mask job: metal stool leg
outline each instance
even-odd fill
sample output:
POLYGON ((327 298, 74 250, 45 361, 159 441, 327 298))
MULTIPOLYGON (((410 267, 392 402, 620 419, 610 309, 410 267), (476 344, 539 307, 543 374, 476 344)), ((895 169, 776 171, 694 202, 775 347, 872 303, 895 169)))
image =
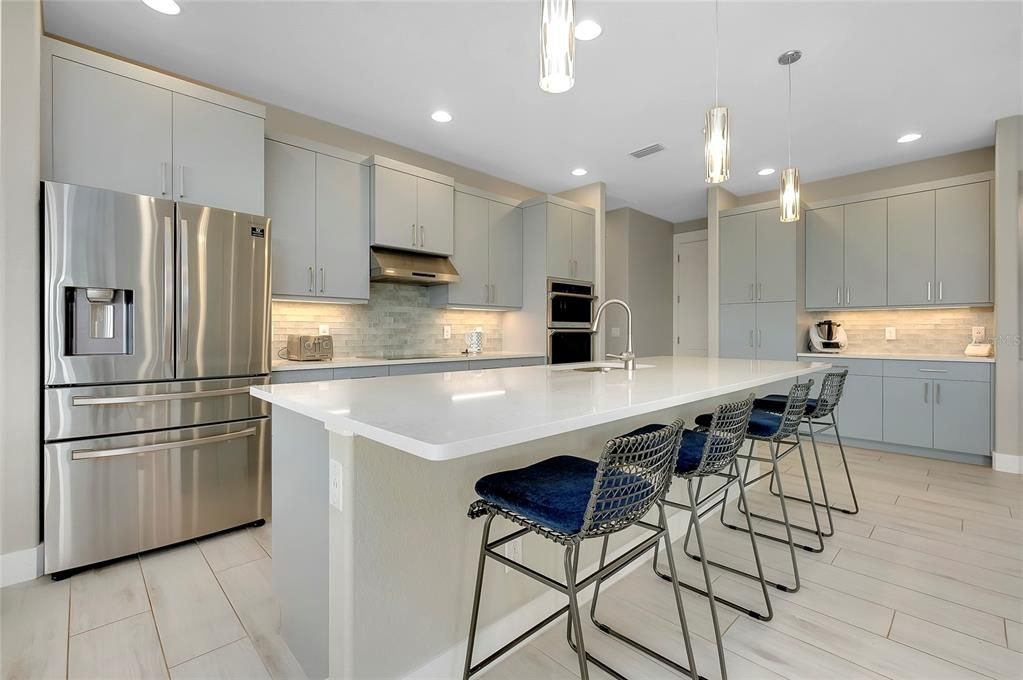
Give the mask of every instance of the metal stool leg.
POLYGON ((847 514, 854 515, 859 512, 859 507, 844 448, 840 435, 836 417, 834 413, 832 413, 833 426, 836 438, 839 447, 843 465, 846 475, 849 489, 853 504, 852 509, 848 509, 839 507, 836 509, 847 514))
POLYGON ((486 549, 493 520, 495 516, 487 516, 484 527, 479 558, 471 617, 468 636, 466 656, 463 675, 463 680, 468 680, 472 664, 472 658, 477 627, 486 557, 486 549))
POLYGON ((579 545, 566 547, 564 558, 564 566, 566 578, 567 592, 569 600, 569 617, 570 625, 574 625, 577 638, 576 649, 580 670, 580 680, 589 680, 587 658, 584 646, 580 614, 576 590, 577 572, 577 558, 579 545))
MULTIPOLYGON (((825 508, 828 522, 828 530, 822 533, 823 537, 830 537, 834 535, 834 523, 832 513, 833 507, 828 496, 827 485, 815 436, 814 424, 811 418, 807 417, 806 421, 808 428, 823 496, 823 502, 816 502, 799 496, 791 495, 786 496, 787 500, 791 500, 803 503, 813 503, 816 507, 825 508)), ((774 488, 775 479, 772 477, 769 487, 771 494, 777 497, 778 493, 774 488)), ((811 483, 806 473, 804 463, 804 475, 807 481, 808 489, 811 483)))
MULTIPOLYGON (((725 657, 715 598, 713 591, 712 582, 708 564, 705 559, 701 559, 707 594, 718 653, 722 680, 726 680, 727 676, 725 657)), ((696 518, 690 522, 695 531, 697 542, 701 555, 706 555, 705 547, 699 520, 696 518)), ((693 487, 692 480, 688 480, 687 487, 691 508, 694 508, 693 514, 695 518, 697 505, 693 487)), ((676 591, 676 597, 679 597, 677 581, 673 585, 676 591)), ((677 580, 676 575, 672 574, 673 579, 677 580)), ((667 550, 671 549, 669 544, 667 550)))

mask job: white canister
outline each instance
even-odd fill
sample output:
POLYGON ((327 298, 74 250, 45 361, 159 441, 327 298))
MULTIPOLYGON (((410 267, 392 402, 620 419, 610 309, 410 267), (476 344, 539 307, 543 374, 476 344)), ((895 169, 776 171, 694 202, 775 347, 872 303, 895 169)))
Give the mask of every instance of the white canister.
POLYGON ((478 327, 465 334, 466 349, 469 354, 478 354, 482 352, 484 340, 484 335, 481 327, 478 327))

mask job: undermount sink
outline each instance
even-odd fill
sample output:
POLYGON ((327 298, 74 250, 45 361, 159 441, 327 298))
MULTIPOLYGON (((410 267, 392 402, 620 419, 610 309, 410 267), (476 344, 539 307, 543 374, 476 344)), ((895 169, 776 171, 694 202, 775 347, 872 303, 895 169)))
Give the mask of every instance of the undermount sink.
MULTIPOLYGON (((581 372, 597 372, 608 373, 615 370, 624 370, 624 365, 620 362, 596 362, 580 366, 569 366, 553 369, 556 371, 565 371, 569 370, 581 372)), ((636 364, 635 369, 637 370, 641 369, 652 368, 654 365, 640 364, 636 364)))

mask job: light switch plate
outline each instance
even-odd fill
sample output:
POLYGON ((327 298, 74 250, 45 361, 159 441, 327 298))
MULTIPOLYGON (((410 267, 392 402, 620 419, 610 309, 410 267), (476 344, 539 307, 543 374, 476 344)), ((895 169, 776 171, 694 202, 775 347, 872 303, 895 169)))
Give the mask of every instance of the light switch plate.
POLYGON ((896 340, 896 327, 885 327, 885 340, 896 340))
POLYGON ((451 327, 450 325, 446 325, 444 326, 443 327, 443 339, 450 339, 451 337, 451 327))
POLYGON ((340 511, 342 508, 342 467, 340 462, 333 459, 329 461, 329 501, 330 505, 340 511))
POLYGON ((329 324, 319 324, 319 335, 329 335, 330 333, 329 324))

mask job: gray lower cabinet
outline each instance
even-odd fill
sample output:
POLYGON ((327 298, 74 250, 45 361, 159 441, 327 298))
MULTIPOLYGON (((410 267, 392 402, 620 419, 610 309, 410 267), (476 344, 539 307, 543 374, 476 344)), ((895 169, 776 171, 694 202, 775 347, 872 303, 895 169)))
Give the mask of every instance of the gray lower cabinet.
POLYGON ((756 303, 751 303, 721 305, 719 313, 719 358, 735 358, 752 359, 756 357, 756 303))
POLYGON ((541 356, 529 357, 505 359, 474 359, 469 361, 469 370, 481 370, 542 365, 546 365, 546 358, 541 356))
POLYGON ((779 360, 790 361, 795 358, 796 346, 796 304, 792 302, 769 302, 756 304, 756 358, 768 360, 779 360))
POLYGON ((388 375, 395 376, 436 373, 462 371, 468 370, 468 360, 456 360, 458 361, 440 362, 432 362, 408 364, 400 364, 388 366, 388 375))
POLYGON ((991 383, 963 381, 933 380, 933 446, 937 449, 985 455, 991 455, 991 383))
POLYGON ((307 382, 326 381, 334 379, 334 370, 327 368, 322 369, 299 369, 283 371, 274 371, 271 375, 271 384, 286 384, 307 382))
POLYGON ((840 436, 861 439, 880 441, 883 436, 883 395, 882 376, 863 376, 850 374, 846 380, 836 414, 840 436))
POLYGON ((932 380, 895 377, 884 377, 883 382, 883 442, 926 448, 931 448, 933 444, 932 380))

